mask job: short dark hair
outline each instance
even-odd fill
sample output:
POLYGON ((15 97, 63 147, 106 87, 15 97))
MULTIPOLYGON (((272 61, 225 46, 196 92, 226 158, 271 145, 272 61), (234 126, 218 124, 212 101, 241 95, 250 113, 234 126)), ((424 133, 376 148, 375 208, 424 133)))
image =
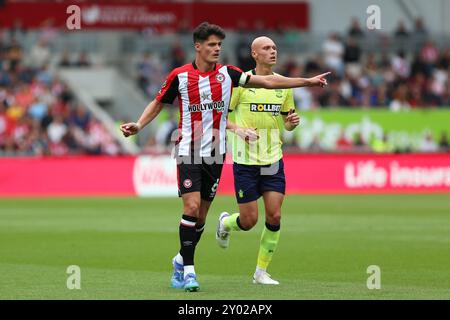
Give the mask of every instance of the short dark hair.
POLYGON ((206 22, 203 22, 195 28, 193 35, 193 39, 194 43, 198 42, 202 42, 208 39, 210 35, 215 35, 222 39, 222 40, 225 39, 225 33, 223 29, 220 26, 206 22))

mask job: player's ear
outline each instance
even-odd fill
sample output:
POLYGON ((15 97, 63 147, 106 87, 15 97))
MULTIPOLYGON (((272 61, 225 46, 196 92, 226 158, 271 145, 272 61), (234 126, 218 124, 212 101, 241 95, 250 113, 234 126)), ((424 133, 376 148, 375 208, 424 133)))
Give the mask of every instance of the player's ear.
POLYGON ((194 47, 197 53, 198 52, 199 52, 201 47, 201 43, 199 42, 195 42, 194 47))
POLYGON ((253 59, 256 59, 257 55, 257 53, 253 50, 252 49, 251 54, 253 59))

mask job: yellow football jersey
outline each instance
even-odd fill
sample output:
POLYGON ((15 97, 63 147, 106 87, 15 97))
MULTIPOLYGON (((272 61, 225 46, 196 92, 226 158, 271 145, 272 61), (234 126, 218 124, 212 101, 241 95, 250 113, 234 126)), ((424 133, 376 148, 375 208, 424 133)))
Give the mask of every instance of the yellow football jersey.
MULTIPOLYGON (((282 158, 282 141, 278 118, 280 114, 287 115, 290 109, 295 109, 292 89, 278 89, 250 88, 234 87, 229 109, 234 112, 235 119, 235 123, 240 127, 256 129, 259 136, 258 141, 247 143, 236 135, 231 135, 233 155, 233 161, 240 164, 251 165, 265 165, 274 163, 282 158)), ((246 72, 250 74, 255 74, 254 70, 246 72)))

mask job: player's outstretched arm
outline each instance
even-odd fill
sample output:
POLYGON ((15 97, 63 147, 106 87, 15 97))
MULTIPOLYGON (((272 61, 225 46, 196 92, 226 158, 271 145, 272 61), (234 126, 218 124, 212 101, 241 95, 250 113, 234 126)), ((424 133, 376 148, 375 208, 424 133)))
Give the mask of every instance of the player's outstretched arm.
POLYGON ((120 129, 125 137, 131 136, 136 134, 149 123, 161 112, 163 105, 164 104, 154 99, 145 109, 137 122, 126 123, 121 125, 120 129))
POLYGON ((327 72, 311 78, 292 78, 286 77, 279 75, 266 75, 268 76, 251 75, 251 76, 248 82, 245 86, 247 88, 255 88, 278 89, 284 89, 300 87, 313 87, 317 86, 324 87, 328 84, 326 77, 332 72, 327 72))

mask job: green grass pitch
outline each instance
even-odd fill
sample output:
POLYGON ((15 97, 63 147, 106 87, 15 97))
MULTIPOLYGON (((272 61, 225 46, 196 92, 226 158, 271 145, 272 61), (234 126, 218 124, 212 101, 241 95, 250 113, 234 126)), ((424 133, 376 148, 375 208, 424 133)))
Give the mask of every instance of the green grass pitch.
POLYGON ((181 214, 181 200, 173 198, 143 199, 136 198, 0 199, 0 299, 437 299, 450 299, 450 194, 425 195, 287 196, 283 207, 281 235, 278 249, 268 271, 281 283, 278 287, 252 285, 251 277, 254 270, 264 218, 261 206, 258 225, 251 231, 231 234, 230 249, 224 250, 217 246, 214 236, 218 215, 223 210, 234 212, 238 209, 233 197, 218 196, 211 209, 206 228, 196 253, 196 269, 201 290, 195 294, 169 288, 171 272, 171 260, 178 248, 178 225, 181 214), (81 290, 70 290, 65 286, 68 275, 66 270, 69 265, 78 265, 81 269, 81 290), (381 290, 368 290, 366 284, 369 275, 366 271, 369 265, 378 265, 381 269, 381 290))

